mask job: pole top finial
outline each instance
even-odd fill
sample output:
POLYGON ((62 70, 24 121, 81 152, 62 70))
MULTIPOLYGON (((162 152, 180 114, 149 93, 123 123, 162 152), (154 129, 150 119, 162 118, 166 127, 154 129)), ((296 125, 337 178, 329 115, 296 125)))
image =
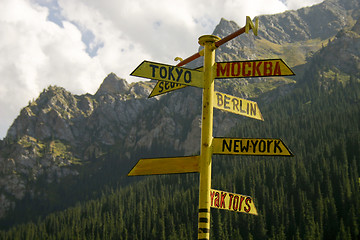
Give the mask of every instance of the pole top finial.
POLYGON ((213 35, 204 35, 200 37, 199 38, 198 43, 202 46, 204 46, 206 42, 210 42, 213 43, 220 40, 221 38, 217 36, 213 35))

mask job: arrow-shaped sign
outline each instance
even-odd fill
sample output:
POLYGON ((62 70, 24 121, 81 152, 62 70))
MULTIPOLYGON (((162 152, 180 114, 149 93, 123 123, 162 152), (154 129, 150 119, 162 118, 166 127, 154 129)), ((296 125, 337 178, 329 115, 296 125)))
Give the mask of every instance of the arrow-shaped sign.
POLYGON ((264 120, 258 106, 256 102, 236 97, 230 95, 215 91, 215 98, 213 99, 214 103, 213 102, 214 107, 223 110, 240 115, 260 120, 264 120))
POLYGON ((195 70, 158 63, 146 61, 144 61, 129 75, 140 77, 158 80, 170 82, 174 83, 203 88, 203 72, 195 70))
POLYGON ((144 159, 140 159, 130 172, 129 171, 128 176, 148 175, 165 174, 186 173, 199 172, 199 156, 188 156, 186 157, 180 157, 160 158, 144 159))
POLYGON ((245 155, 249 155, 272 156, 294 156, 291 152, 281 139, 274 139, 264 138, 266 139, 256 138, 213 138, 213 154, 224 154, 245 155))
POLYGON ((169 82, 161 81, 157 81, 157 82, 152 91, 150 95, 148 97, 150 98, 159 95, 176 90, 187 87, 187 85, 178 84, 178 83, 169 82))
POLYGON ((211 189, 210 192, 210 197, 211 207, 214 208, 222 209, 232 211, 258 215, 253 199, 249 196, 242 195, 233 193, 211 189))
POLYGON ((288 67, 282 59, 269 59, 267 60, 260 60, 242 61, 226 62, 222 62, 216 63, 216 73, 215 78, 239 78, 262 77, 287 76, 295 75, 293 71, 288 67))

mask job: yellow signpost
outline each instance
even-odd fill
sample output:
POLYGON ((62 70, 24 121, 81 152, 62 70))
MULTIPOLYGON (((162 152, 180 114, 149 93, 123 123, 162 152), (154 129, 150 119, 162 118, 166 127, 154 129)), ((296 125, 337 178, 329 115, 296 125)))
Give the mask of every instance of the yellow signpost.
POLYGON ((216 46, 214 45, 215 41, 220 40, 218 37, 210 35, 205 35, 199 38, 199 44, 204 47, 204 81, 202 115, 201 140, 200 155, 200 160, 199 164, 200 168, 199 199, 199 206, 198 239, 210 239, 210 199, 211 177, 212 155, 213 124, 213 109, 214 87, 214 77, 212 69, 214 68, 215 62, 215 52, 216 46))
POLYGON ((206 240, 210 239, 210 207, 257 215, 254 200, 248 196, 211 189, 211 177, 212 155, 217 154, 285 156, 294 156, 280 139, 230 138, 213 138, 213 107, 263 121, 262 115, 256 102, 214 91, 214 78, 277 76, 293 75, 293 73, 281 59, 273 60, 248 61, 224 63, 215 63, 215 52, 216 48, 237 36, 252 29, 257 35, 258 19, 254 25, 249 17, 246 17, 246 26, 222 39, 212 35, 204 35, 199 38, 199 43, 204 49, 184 60, 175 66, 145 61, 138 66, 130 75, 159 80, 153 91, 149 97, 154 96, 187 86, 193 86, 203 88, 202 103, 201 143, 199 156, 141 159, 128 174, 128 176, 199 172, 199 202, 198 225, 198 239, 206 240), (199 57, 204 55, 204 66, 200 69, 195 70, 179 67, 199 57))

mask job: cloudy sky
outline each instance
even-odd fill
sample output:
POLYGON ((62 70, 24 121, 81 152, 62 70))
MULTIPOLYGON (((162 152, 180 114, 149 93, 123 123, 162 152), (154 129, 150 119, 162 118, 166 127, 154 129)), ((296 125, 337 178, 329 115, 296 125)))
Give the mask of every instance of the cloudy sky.
POLYGON ((312 5, 323 0, 200 0, 184 0, 178 1, 166 0, 7 0, 0 0, 1 5, 0 12, 0 139, 5 137, 7 130, 18 115, 21 109, 27 105, 29 101, 37 98, 42 90, 50 85, 60 86, 75 94, 89 93, 94 94, 105 77, 111 72, 130 81, 129 75, 144 59, 169 64, 176 64, 173 59, 178 56, 185 58, 195 53, 199 46, 197 42, 199 36, 211 33, 222 17, 237 22, 239 26, 244 27, 246 16, 253 17, 264 14, 271 14, 312 5))

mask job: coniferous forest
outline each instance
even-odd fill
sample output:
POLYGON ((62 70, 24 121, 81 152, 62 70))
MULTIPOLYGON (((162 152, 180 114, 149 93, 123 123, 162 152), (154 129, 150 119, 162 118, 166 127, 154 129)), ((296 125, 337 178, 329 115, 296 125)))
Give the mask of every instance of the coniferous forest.
MULTIPOLYGON (((292 93, 266 105, 260 98, 258 103, 264 117, 265 122, 245 119, 225 137, 281 138, 294 154, 293 158, 283 157, 213 156, 212 188, 220 190, 252 196, 259 215, 255 216, 215 209, 211 209, 211 239, 359 239, 360 235, 360 110, 360 81, 353 75, 347 83, 341 83, 335 79, 325 85, 318 81, 297 83, 292 93)), ((0 232, 0 239, 193 239, 197 239, 198 195, 198 174, 177 174, 173 175, 137 177, 131 185, 117 187, 116 183, 104 187, 102 196, 92 200, 79 202, 73 207, 21 224, 0 232)))

